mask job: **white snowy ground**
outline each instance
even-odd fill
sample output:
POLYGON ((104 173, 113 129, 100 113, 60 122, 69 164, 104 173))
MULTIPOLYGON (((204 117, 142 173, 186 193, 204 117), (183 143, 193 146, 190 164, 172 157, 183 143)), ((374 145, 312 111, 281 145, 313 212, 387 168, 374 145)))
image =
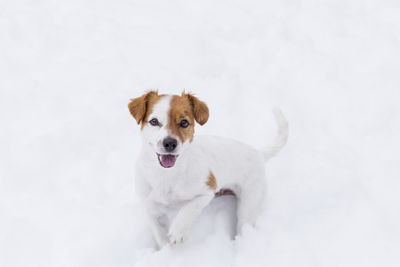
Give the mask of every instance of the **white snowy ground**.
POLYGON ((67 1, 25 1, 1 0, 0 8, 0 266, 58 267, 87 266, 291 266, 400 266, 400 4, 397 0, 267 1, 132 1, 128 0, 108 1, 71 0, 67 1), (149 88, 159 88, 161 92, 179 93, 185 88, 194 92, 210 106, 210 121, 196 133, 230 136, 255 146, 266 145, 274 136, 275 126, 270 111, 273 106, 280 106, 288 118, 290 125, 290 139, 284 150, 267 165, 268 179, 267 208, 256 228, 246 228, 243 235, 234 241, 230 240, 234 201, 228 197, 217 199, 201 216, 186 244, 157 251, 151 249, 154 244, 143 217, 143 208, 134 193, 133 179, 134 163, 140 145, 139 130, 127 109, 127 102, 149 88))

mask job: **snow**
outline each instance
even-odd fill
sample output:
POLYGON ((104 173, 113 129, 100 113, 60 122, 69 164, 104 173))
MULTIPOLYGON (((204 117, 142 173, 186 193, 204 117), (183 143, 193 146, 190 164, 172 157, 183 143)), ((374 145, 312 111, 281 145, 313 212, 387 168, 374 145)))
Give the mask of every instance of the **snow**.
POLYGON ((400 266, 400 158, 399 154, 400 110, 400 6, 398 1, 389 0, 263 1, 96 1, 85 0, 57 1, 4 1, 0 2, 0 225, 0 266, 97 266, 400 266), (134 162, 140 146, 139 129, 127 109, 129 99, 138 96, 151 87, 166 93, 179 93, 184 89, 192 91, 209 105, 211 115, 208 123, 197 129, 197 133, 230 136, 257 147, 268 145, 276 130, 270 109, 278 105, 288 118, 290 130, 289 142, 282 152, 267 165, 268 179, 267 207, 255 228, 247 227, 242 236, 232 241, 234 200, 230 197, 216 199, 204 212, 194 227, 186 244, 155 251, 153 241, 143 216, 144 210, 134 192, 133 174, 134 162))

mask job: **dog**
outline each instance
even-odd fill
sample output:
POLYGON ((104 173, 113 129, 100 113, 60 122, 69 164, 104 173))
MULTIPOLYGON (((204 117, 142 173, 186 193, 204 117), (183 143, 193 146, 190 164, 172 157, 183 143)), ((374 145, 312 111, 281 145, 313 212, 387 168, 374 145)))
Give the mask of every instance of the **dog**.
POLYGON ((179 244, 186 240, 191 226, 202 211, 216 196, 226 194, 234 194, 237 199, 237 233, 239 234, 244 224, 254 225, 258 215, 262 209, 264 200, 265 178, 265 162, 278 153, 288 140, 288 124, 281 111, 277 109, 273 111, 278 127, 278 134, 272 146, 262 150, 255 149, 248 145, 226 138, 210 136, 195 136, 195 124, 204 125, 209 117, 209 110, 206 104, 192 94, 184 92, 180 95, 159 95, 157 91, 149 91, 142 96, 132 99, 128 105, 129 111, 141 128, 142 146, 136 163, 135 174, 135 183, 136 191, 143 200, 155 240, 160 248, 167 244, 179 244))

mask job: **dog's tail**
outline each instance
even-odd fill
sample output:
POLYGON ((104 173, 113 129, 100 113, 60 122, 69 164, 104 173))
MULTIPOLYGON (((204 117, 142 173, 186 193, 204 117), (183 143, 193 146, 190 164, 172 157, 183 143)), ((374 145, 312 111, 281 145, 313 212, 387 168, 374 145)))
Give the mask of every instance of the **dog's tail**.
POLYGON ((278 127, 278 133, 274 140, 273 144, 272 144, 264 149, 263 152, 265 162, 266 162, 271 158, 277 154, 284 146, 286 143, 288 139, 288 123, 285 117, 280 109, 276 108, 273 109, 273 114, 278 127))

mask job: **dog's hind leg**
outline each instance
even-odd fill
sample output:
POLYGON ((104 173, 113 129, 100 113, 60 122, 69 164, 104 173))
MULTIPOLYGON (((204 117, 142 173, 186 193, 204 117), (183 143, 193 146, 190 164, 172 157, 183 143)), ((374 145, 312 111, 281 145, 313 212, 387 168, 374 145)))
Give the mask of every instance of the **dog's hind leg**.
POLYGON ((243 225, 248 224, 254 226, 259 214, 262 210, 264 205, 265 177, 262 175, 259 179, 255 180, 251 183, 247 183, 244 185, 242 185, 237 195, 237 234, 241 233, 243 225))

